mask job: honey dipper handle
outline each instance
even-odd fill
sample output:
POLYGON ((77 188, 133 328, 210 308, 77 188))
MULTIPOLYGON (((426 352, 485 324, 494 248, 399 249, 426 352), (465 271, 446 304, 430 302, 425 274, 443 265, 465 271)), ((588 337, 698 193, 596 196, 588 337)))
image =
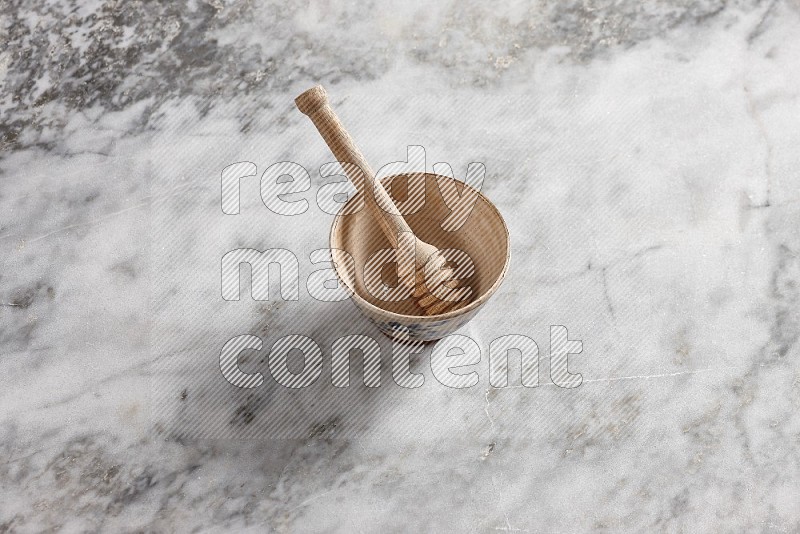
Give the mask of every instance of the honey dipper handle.
MULTIPOLYGON (((373 210, 374 216, 393 247, 397 247, 399 235, 403 232, 412 232, 386 190, 376 179, 372 169, 331 107, 325 90, 321 85, 317 85, 298 96, 295 100, 298 109, 310 118, 335 157, 339 162, 355 164, 363 173, 365 191, 372 189, 376 203, 366 202, 373 210)), ((359 177, 348 174, 348 178, 358 189, 359 177)), ((349 173, 352 169, 344 168, 349 173)), ((417 261, 426 259, 421 257, 417 261)))

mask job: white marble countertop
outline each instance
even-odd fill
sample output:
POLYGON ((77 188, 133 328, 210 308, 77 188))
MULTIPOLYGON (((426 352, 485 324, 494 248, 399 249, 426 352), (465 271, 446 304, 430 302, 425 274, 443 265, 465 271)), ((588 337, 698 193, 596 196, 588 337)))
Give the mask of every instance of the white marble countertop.
POLYGON ((796 1, 743 2, 515 2, 504 8, 450 0, 437 7, 414 1, 397 8, 313 0, 298 6, 221 0, 172 4, 26 1, 2 10, 0 65, 0 373, 0 486, 0 531, 550 532, 627 531, 705 532, 800 531, 800 150, 798 83, 800 79, 800 9, 796 1), (337 109, 375 167, 405 159, 408 145, 424 146, 427 166, 447 161, 461 177, 470 161, 486 164, 483 192, 499 207, 511 231, 511 266, 505 283, 480 314, 458 332, 476 341, 482 353, 477 386, 449 389, 432 377, 429 345, 411 361, 424 386, 407 390, 391 380, 391 344, 347 302, 319 303, 306 290, 311 251, 325 247, 332 217, 317 206, 321 165, 333 159, 292 98, 315 83, 325 84, 337 109), (299 301, 278 300, 253 301, 246 281, 238 303, 220 297, 220 258, 237 247, 289 249, 300 259, 299 301), (306 389, 284 390, 271 379, 265 358, 275 340, 290 333, 310 336, 324 356, 321 379, 306 389), (381 388, 366 388, 355 371, 348 389, 331 387, 331 343, 349 333, 380 339, 383 363, 381 388), (258 175, 281 160, 297 162, 310 172, 309 210, 295 217, 276 216, 260 200, 258 175), (541 348, 539 387, 522 387, 516 363, 506 389, 489 385, 490 341, 508 333, 529 336, 541 348), (260 337, 265 349, 240 359, 241 368, 268 377, 261 387, 241 390, 226 382, 218 366, 225 341, 244 334, 260 337), (579 388, 557 388, 549 378, 550 325, 564 325, 584 351, 569 357, 570 370, 583 376, 579 388), (258 176, 241 180, 241 214, 228 216, 220 210, 220 175, 226 164, 252 161, 258 176))

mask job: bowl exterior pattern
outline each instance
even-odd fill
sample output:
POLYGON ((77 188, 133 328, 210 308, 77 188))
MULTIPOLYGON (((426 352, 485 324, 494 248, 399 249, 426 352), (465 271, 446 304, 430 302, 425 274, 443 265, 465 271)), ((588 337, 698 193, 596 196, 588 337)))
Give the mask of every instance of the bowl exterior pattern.
POLYGON ((398 341, 433 341, 444 337, 456 331, 472 319, 480 309, 480 307, 471 310, 464 314, 442 319, 432 318, 428 320, 423 317, 417 317, 406 319, 395 314, 384 312, 367 305, 355 294, 352 299, 361 312, 386 335, 398 341))

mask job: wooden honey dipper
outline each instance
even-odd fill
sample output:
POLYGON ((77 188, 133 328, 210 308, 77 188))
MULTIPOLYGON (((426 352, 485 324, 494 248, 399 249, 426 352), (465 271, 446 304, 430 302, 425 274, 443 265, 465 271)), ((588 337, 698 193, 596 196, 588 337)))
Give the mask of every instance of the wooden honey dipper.
POLYGON ((310 118, 337 160, 344 164, 349 163, 354 166, 343 165, 346 175, 358 190, 362 177, 365 191, 372 188, 375 203, 365 201, 392 247, 410 246, 409 238, 413 239, 414 255, 414 265, 402 265, 398 259, 398 278, 411 289, 413 297, 425 315, 436 315, 455 310, 467 304, 466 291, 458 286, 458 280, 453 280, 454 272, 436 247, 419 239, 413 232, 386 190, 375 177, 374 172, 331 107, 325 90, 320 84, 297 96, 295 100, 298 109, 310 118), (432 292, 437 292, 443 299, 432 292))

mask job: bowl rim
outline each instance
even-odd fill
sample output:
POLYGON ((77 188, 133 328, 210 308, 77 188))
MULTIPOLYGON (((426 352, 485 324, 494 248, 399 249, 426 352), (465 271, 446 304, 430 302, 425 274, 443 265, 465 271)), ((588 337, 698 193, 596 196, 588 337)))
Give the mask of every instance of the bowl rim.
POLYGON ((331 257, 335 272, 340 281, 348 287, 352 293, 351 298, 355 299, 358 305, 365 307, 375 314, 387 314, 402 321, 433 322, 445 321, 454 318, 459 317, 479 308, 494 294, 503 282, 509 268, 511 247, 509 230, 503 216, 497 208, 482 192, 459 180, 447 176, 426 172, 408 172, 389 175, 380 180, 385 181, 403 176, 423 175, 427 178, 429 176, 460 182, 463 187, 467 187, 476 192, 480 200, 484 201, 497 216, 501 223, 506 241, 506 251, 503 268, 497 278, 488 290, 466 306, 446 313, 427 316, 402 314, 381 308, 371 303, 358 294, 355 287, 350 287, 339 272, 339 267, 335 260, 333 251, 337 250, 334 246, 334 235, 341 220, 346 216, 341 212, 362 193, 358 193, 345 202, 334 217, 329 234, 329 245, 332 252, 331 257))

